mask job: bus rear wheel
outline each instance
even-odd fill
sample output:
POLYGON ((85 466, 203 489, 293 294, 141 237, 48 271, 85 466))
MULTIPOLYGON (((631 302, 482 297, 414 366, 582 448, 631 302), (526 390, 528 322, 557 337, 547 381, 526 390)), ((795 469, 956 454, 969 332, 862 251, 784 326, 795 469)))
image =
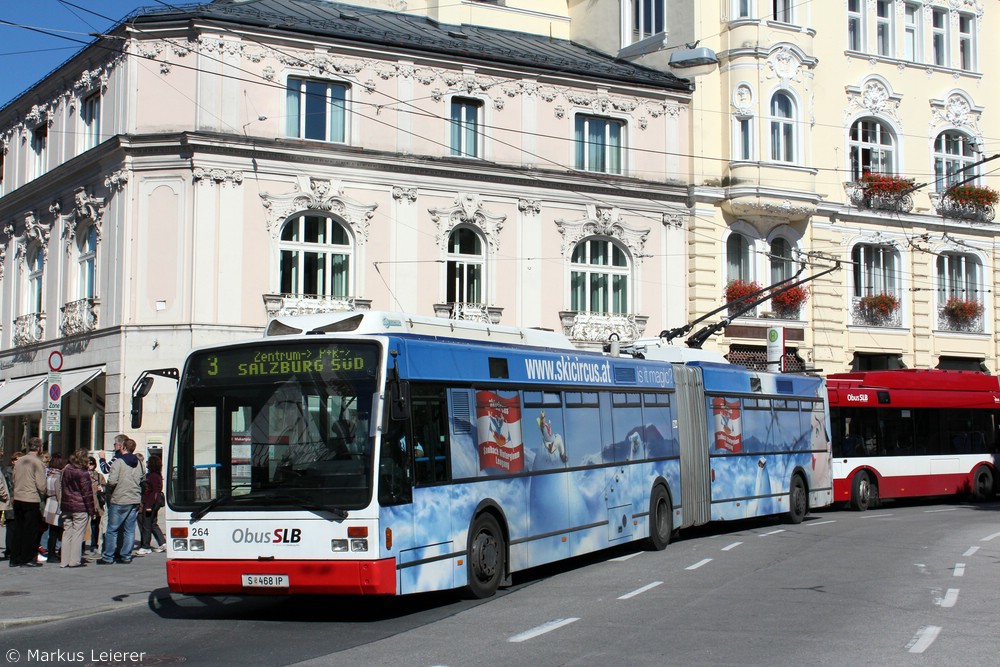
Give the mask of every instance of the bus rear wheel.
POLYGON ((474 520, 469 533, 467 574, 469 591, 475 598, 482 599, 494 595, 505 574, 506 566, 506 550, 504 538, 498 521, 492 514, 482 513, 474 520))
POLYGON ((792 478, 789 493, 789 511, 786 516, 786 520, 791 524, 800 524, 808 513, 808 494, 806 488, 805 483, 800 475, 796 474, 792 478))
POLYGON ((980 466, 974 471, 973 482, 973 500, 977 502, 987 501, 993 497, 995 492, 994 485, 994 477, 990 468, 986 466, 980 466))
POLYGON ((662 485, 657 484, 651 493, 649 519, 649 533, 648 544, 651 550, 659 551, 665 549, 670 541, 673 528, 672 521, 672 510, 669 495, 662 485))
POLYGON ((878 500, 878 492, 877 485, 867 472, 862 471, 855 475, 852 485, 851 506, 854 510, 861 511, 865 511, 876 507, 878 500))

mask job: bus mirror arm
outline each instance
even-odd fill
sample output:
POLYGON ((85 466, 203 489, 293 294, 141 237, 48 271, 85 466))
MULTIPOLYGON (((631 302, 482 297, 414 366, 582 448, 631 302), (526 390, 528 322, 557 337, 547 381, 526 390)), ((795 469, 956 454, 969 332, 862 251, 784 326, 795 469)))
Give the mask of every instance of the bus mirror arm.
POLYGON ((153 376, 159 376, 168 378, 179 381, 179 371, 175 368, 164 368, 162 369, 153 369, 143 371, 136 380, 132 387, 131 418, 131 428, 136 429, 140 428, 142 423, 143 405, 143 399, 151 390, 154 380, 153 376))

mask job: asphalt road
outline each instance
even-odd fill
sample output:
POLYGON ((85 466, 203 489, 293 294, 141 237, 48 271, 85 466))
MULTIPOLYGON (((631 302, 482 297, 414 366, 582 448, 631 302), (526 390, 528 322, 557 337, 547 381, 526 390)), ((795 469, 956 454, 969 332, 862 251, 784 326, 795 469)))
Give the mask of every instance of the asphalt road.
POLYGON ((996 664, 1000 659, 1000 503, 972 505, 913 503, 862 513, 832 510, 813 514, 801 526, 784 525, 773 520, 720 524, 687 533, 661 553, 624 548, 517 576, 514 587, 487 601, 469 601, 454 593, 391 599, 186 597, 155 590, 145 607, 6 631, 0 635, 0 654, 16 647, 22 666, 43 661, 29 659, 29 651, 62 651, 66 660, 46 660, 46 664, 135 665, 416 665, 780 665, 845 664, 913 665, 996 664), (143 656, 99 654, 111 649, 143 656))

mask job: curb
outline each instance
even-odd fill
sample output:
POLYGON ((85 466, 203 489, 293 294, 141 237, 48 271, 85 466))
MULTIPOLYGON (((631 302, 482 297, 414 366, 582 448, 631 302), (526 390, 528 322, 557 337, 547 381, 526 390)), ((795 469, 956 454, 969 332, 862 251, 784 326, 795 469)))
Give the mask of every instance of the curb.
POLYGON ((154 594, 155 590, 147 591, 146 599, 129 602, 123 602, 118 604, 92 608, 87 608, 71 611, 64 614, 17 618, 13 619, 0 619, 0 631, 4 631, 25 626, 71 619, 75 619, 114 611, 149 605, 149 595, 154 594))

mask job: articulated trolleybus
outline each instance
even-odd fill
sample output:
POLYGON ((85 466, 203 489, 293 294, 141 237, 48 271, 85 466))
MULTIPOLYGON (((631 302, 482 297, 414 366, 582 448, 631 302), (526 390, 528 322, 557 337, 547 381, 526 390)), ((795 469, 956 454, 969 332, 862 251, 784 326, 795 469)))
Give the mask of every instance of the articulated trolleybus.
POLYGON ((831 416, 835 502, 850 502, 853 508, 863 511, 877 505, 881 499, 962 494, 979 501, 992 498, 996 492, 997 455, 1000 449, 1000 385, 996 376, 967 371, 905 369, 834 374, 827 378, 831 416))
POLYGON ((273 319, 263 339, 192 351, 180 377, 168 459, 168 584, 179 593, 399 594, 466 587, 477 597, 489 596, 516 571, 640 539, 661 550, 677 529, 709 521, 781 514, 798 523, 811 508, 833 502, 825 388, 822 378, 751 372, 741 367, 703 361, 680 363, 580 351, 555 333, 390 313, 366 312, 273 319))

